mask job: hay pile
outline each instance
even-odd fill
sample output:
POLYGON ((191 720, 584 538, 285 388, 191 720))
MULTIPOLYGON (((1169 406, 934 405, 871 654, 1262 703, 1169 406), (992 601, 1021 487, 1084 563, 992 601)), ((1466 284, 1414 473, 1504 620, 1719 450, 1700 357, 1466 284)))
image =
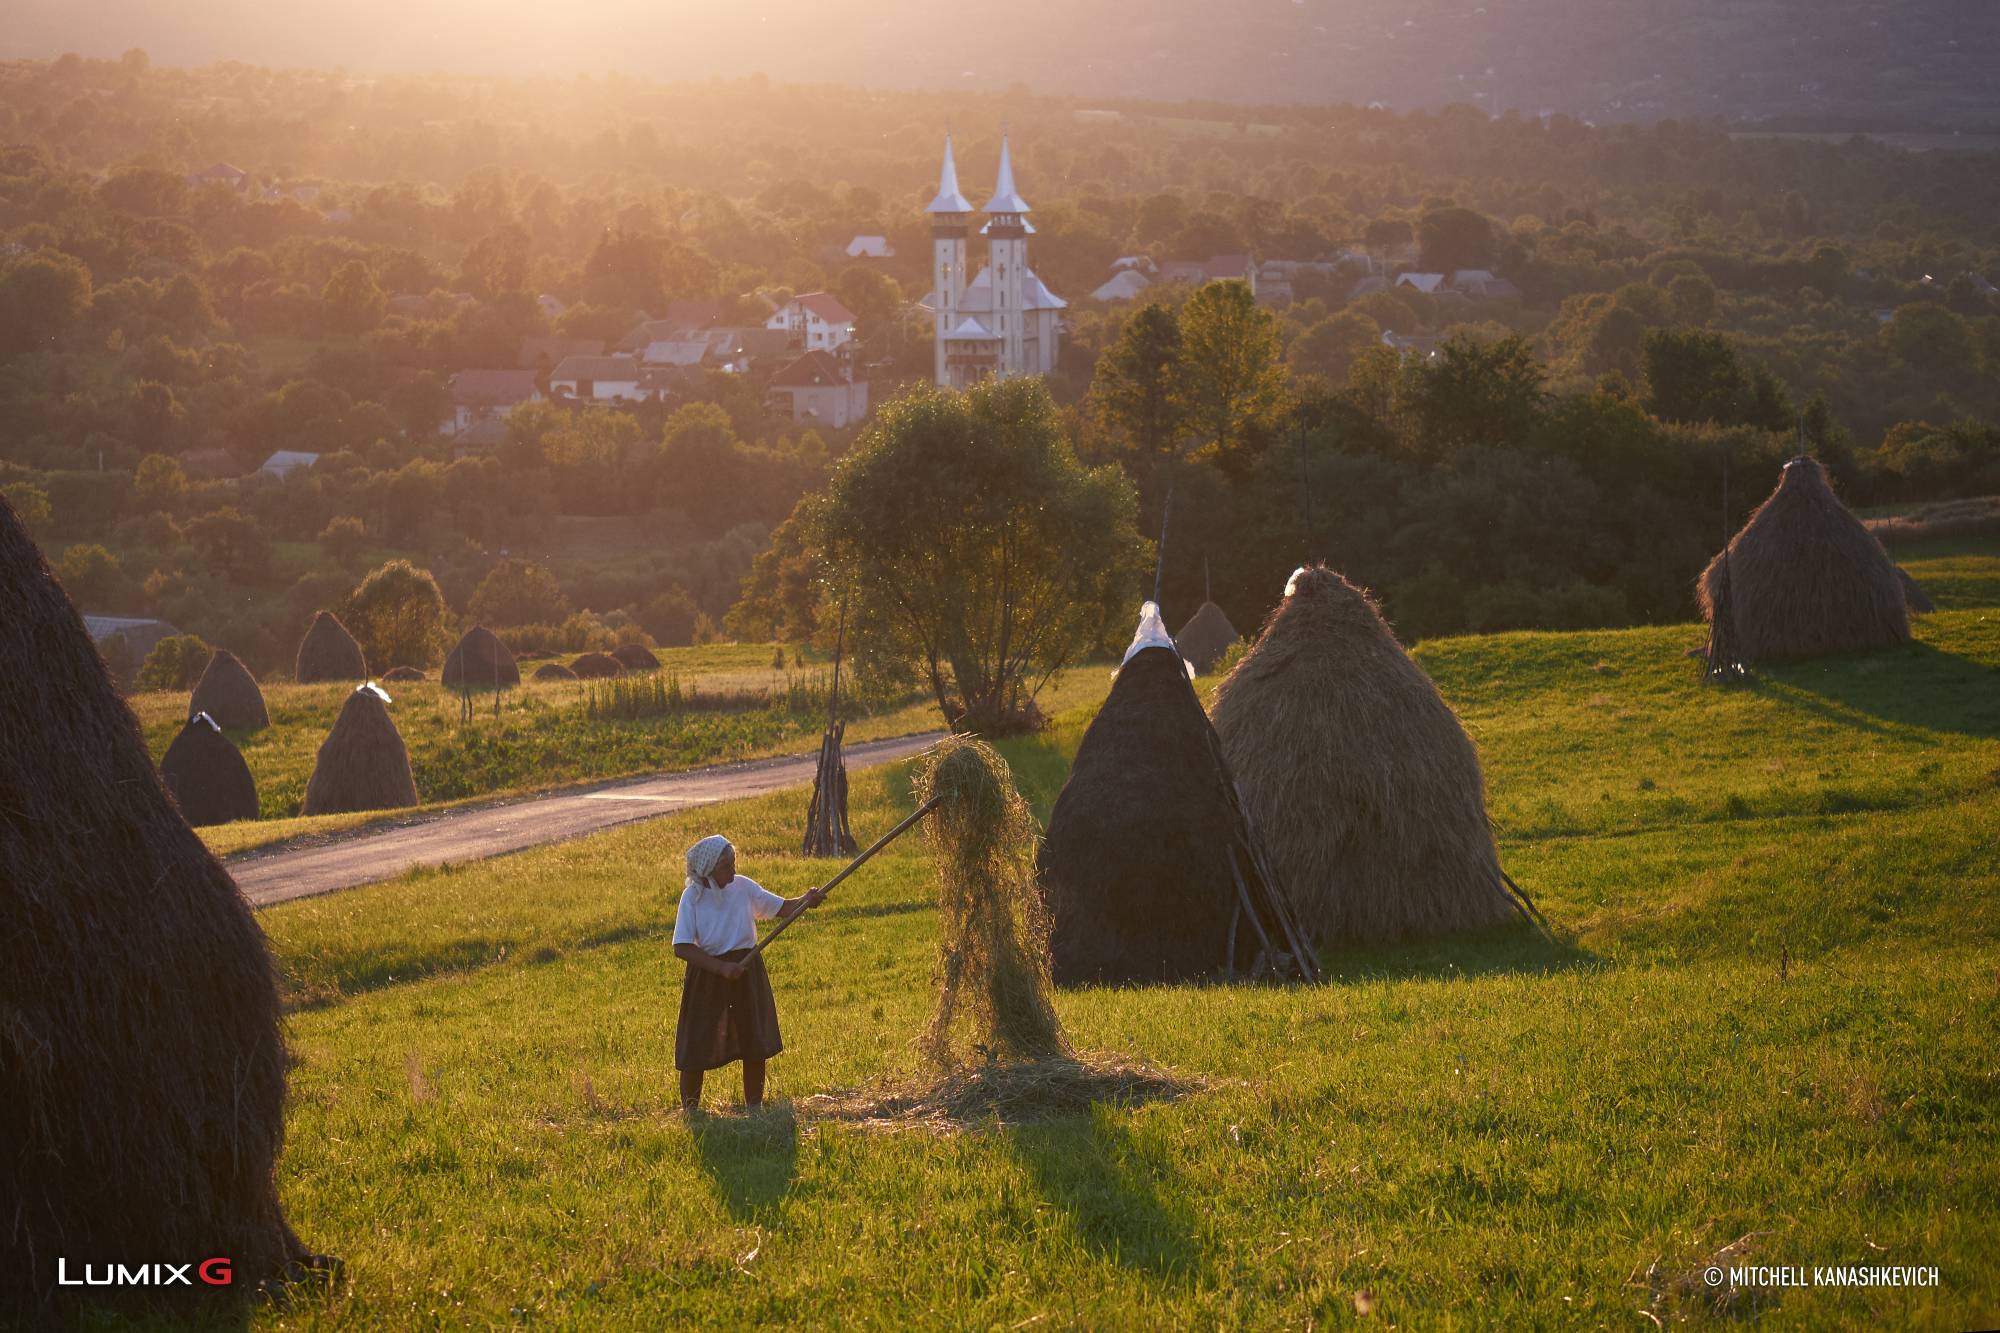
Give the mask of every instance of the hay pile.
POLYGON ((299 683, 315 683, 332 681, 351 682, 364 680, 368 674, 365 658, 358 643, 334 613, 322 609, 316 614, 300 644, 295 663, 295 680, 299 683))
POLYGON ((659 669, 661 663, 652 651, 639 644, 626 644, 615 649, 611 655, 628 671, 650 671, 659 669))
POLYGON ((404 683, 421 682, 427 679, 426 673, 418 668, 406 665, 402 665, 391 669, 382 676, 382 681, 390 683, 404 683))
MULTIPOLYGON (((1229 796, 1213 733, 1172 646, 1142 647, 1122 664, 1110 694, 1082 738, 1065 785, 1053 806, 1037 872, 1052 921, 1053 975, 1058 984, 1170 983, 1247 974, 1260 953, 1259 929, 1241 920, 1237 876, 1246 865, 1255 873, 1246 830, 1229 796)), ((1265 920, 1265 932, 1282 940, 1282 926, 1265 920)))
POLYGON ((388 697, 372 684, 364 684, 348 696, 334 725, 319 749, 300 813, 314 815, 411 807, 419 803, 407 749, 387 709, 388 697))
POLYGON ((580 679, 597 679, 615 677, 625 674, 625 667, 614 657, 603 653, 591 652, 580 655, 571 665, 572 674, 580 679))
POLYGON ((1182 656, 1202 675, 1212 671, 1239 639, 1240 635, 1219 606, 1207 600, 1184 625, 1175 637, 1175 642, 1182 656))
POLYGON ((1780 484, 1704 571, 1698 587, 1700 607, 1719 644, 1728 647, 1727 664, 1801 658, 1894 645, 1910 641, 1906 584, 1879 541, 1838 501, 1819 462, 1802 456, 1787 463, 1780 484))
POLYGON ((260 730, 269 725, 268 711, 257 682, 246 666, 232 652, 216 650, 193 690, 189 705, 190 715, 205 713, 223 729, 242 732, 260 730))
POLYGON ((575 681, 579 675, 571 668, 559 662, 546 662, 536 669, 533 674, 533 679, 539 681, 575 681))
POLYGON ((511 651, 493 632, 483 626, 476 625, 465 633, 446 659, 440 674, 440 682, 448 688, 461 691, 504 689, 520 685, 520 672, 511 651))
POLYGON ((191 826, 200 827, 258 818, 259 808, 255 782, 243 758, 210 716, 201 712, 190 719, 169 746, 160 763, 160 775, 183 817, 191 826))
POLYGON ((222 1323, 243 1293, 311 1259, 285 1222, 274 1182, 283 1129, 286 1059, 276 987, 263 936, 230 878, 179 816, 153 768, 137 722, 117 694, 79 618, 8 503, 0 498, 0 922, 0 1259, 0 1326, 43 1327, 78 1323, 77 1302, 108 1300, 113 1289, 55 1286, 59 1256, 76 1265, 231 1256, 237 1287, 170 1289, 180 1317, 222 1323))
POLYGON ((1475 747, 1432 683, 1399 643, 1367 594, 1330 569, 1318 566, 1299 571, 1252 649, 1222 682, 1213 704, 1214 722, 1248 811, 1301 926, 1320 942, 1378 943, 1497 924, 1515 911, 1506 891, 1484 805, 1483 777, 1475 747))

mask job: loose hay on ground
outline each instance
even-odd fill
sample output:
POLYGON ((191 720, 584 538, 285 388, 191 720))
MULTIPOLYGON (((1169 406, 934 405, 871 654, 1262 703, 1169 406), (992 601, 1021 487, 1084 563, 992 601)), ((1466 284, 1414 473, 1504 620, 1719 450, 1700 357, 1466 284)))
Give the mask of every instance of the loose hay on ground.
POLYGON ((1018 1124, 1084 1113, 1097 1103, 1126 1107, 1180 1100, 1206 1089, 1208 1083, 1117 1057, 1093 1055, 953 1069, 851 1090, 810 1096, 797 1102, 802 1116, 845 1123, 874 1132, 922 1131, 948 1133, 987 1124, 1018 1124))

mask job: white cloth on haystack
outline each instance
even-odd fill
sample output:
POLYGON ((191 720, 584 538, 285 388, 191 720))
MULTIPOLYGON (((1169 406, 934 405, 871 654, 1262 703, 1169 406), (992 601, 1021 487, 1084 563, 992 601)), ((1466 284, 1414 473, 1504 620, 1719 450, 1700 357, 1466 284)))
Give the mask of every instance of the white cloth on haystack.
MULTIPOLYGON (((1156 603, 1150 600, 1143 603, 1140 618, 1133 640, 1121 660, 1121 667, 1141 651, 1150 648, 1159 647, 1177 652, 1173 639, 1167 630, 1156 603)), ((1193 665, 1183 662, 1191 679, 1195 674, 1193 665)))

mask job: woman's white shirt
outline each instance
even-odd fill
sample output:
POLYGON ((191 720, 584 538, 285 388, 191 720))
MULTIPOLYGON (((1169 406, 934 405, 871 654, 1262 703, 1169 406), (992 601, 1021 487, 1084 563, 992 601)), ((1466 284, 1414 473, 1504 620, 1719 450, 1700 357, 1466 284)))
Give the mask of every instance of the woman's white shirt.
POLYGON ((704 885, 685 888, 675 920, 674 945, 691 944, 712 956, 753 947, 757 941, 756 920, 773 918, 781 911, 786 900, 740 874, 720 889, 704 885))

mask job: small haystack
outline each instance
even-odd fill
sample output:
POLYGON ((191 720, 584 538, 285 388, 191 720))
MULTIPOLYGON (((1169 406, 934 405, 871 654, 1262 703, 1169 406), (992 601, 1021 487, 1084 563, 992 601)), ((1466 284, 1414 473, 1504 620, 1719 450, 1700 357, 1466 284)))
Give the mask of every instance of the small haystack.
POLYGON ((412 666, 403 665, 392 668, 381 677, 385 683, 405 683, 422 682, 428 678, 423 670, 412 666))
POLYGON ((407 749, 388 710, 389 697, 372 683, 362 685, 349 695, 330 733, 320 746, 300 813, 310 815, 402 808, 417 805, 418 799, 407 749))
POLYGON ((637 644, 626 644, 615 649, 612 655, 627 671, 651 671, 659 669, 661 663, 653 651, 637 644))
POLYGON ((1917 582, 1902 567, 1897 566, 1895 571, 1903 587, 1907 611, 1913 615, 1923 615, 1933 613, 1936 608, 1934 603, 1917 582))
POLYGON ((261 730, 269 725, 268 711, 257 681, 245 665, 230 651, 216 650, 192 692, 189 706, 191 715, 205 713, 223 729, 242 732, 261 730))
POLYGON ((1879 541, 1838 501, 1819 462, 1803 456, 1788 462, 1779 485, 1703 572, 1697 591, 1704 619, 1727 626, 1726 642, 1737 663, 1802 658, 1895 645, 1910 640, 1909 611, 1904 581, 1879 541))
POLYGON ((448 656, 441 671, 440 680, 445 687, 458 691, 499 690, 520 685, 520 673, 511 651, 493 632, 483 626, 476 625, 467 631, 448 656))
POLYGON ((1494 925, 1514 914, 1485 810, 1483 778, 1476 749, 1448 705, 1395 637, 1368 594, 1328 568, 1318 566, 1297 572, 1254 646, 1221 683, 1213 704, 1214 722, 1248 810, 1302 927, 1320 942, 1376 943, 1494 925))
POLYGON ((190 719, 169 746, 160 763, 160 774, 182 815, 191 826, 200 827, 258 818, 259 806, 254 780, 244 759, 211 716, 201 712, 190 719))
POLYGON ((1178 649, 1201 675, 1213 671, 1241 637, 1220 607, 1212 601, 1206 601, 1183 626, 1174 639, 1178 649))
POLYGON ((1312 975, 1301 938, 1294 939, 1253 834, 1243 818, 1214 733, 1152 603, 1145 604, 1136 636, 1105 702, 1084 734, 1065 785, 1053 805, 1037 874, 1052 918, 1053 975, 1059 984, 1160 983, 1247 975, 1257 971, 1260 957, 1279 971, 1312 975))
POLYGON ((0 1327, 55 1327, 82 1322, 81 1305, 171 1298, 178 1322, 229 1323, 247 1292, 312 1260, 286 1224, 276 1190, 287 1063, 277 991, 263 936, 235 885, 177 812, 154 768, 136 720, 120 698, 73 607, 10 506, 0 498, 0 922, 0 1276, 0 1327), (59 1258, 76 1277, 81 1263, 183 1261, 229 1256, 234 1286, 151 1289, 57 1286, 59 1258))
POLYGON ((534 671, 532 678, 538 681, 573 681, 578 679, 578 673, 571 668, 559 662, 548 662, 543 664, 534 671))
POLYGON ((615 677, 625 674, 625 667, 614 657, 603 653, 591 652, 580 655, 571 665, 572 672, 578 679, 597 679, 615 677))
POLYGON ((368 674, 365 658, 358 643, 338 618, 330 611, 322 610, 315 615, 299 647, 295 665, 295 679, 298 683, 349 682, 364 680, 368 674))

